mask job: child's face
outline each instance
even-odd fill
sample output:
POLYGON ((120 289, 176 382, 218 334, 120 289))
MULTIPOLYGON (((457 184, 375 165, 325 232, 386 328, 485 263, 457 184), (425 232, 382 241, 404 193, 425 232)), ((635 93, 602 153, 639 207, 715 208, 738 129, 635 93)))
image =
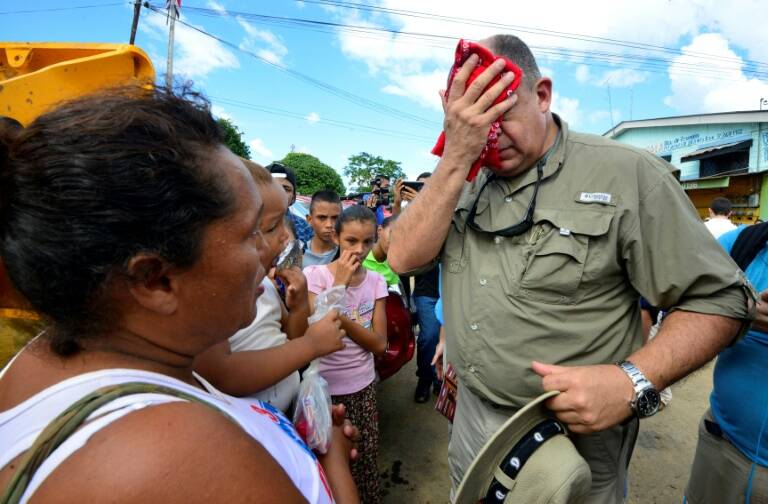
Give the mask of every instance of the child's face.
POLYGON ((336 221, 341 213, 341 205, 337 203, 333 203, 320 201, 315 203, 310 214, 307 218, 308 222, 312 227, 316 236, 325 243, 333 243, 335 234, 334 230, 336 221))
POLYGON ((361 263, 365 259, 372 248, 375 242, 376 227, 375 223, 368 221, 350 221, 343 224, 342 228, 338 237, 336 237, 336 242, 339 246, 341 252, 349 250, 353 252, 357 257, 361 263))
POLYGON ((390 239, 391 225, 385 228, 381 226, 378 227, 378 242, 380 243, 381 247, 385 254, 388 254, 388 250, 390 245, 390 239))
POLYGON ((261 224, 260 228, 266 244, 266 250, 262 257, 262 263, 268 271, 275 259, 283 249, 288 241, 289 237, 284 221, 288 203, 287 195, 280 185, 273 181, 271 184, 259 187, 263 202, 263 207, 261 224))

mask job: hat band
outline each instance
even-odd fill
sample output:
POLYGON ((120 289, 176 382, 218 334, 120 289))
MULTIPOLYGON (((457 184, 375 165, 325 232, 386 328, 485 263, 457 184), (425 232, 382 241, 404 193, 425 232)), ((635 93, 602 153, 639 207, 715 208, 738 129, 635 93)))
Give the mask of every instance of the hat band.
POLYGON ((534 452, 548 440, 556 435, 566 434, 566 429, 555 419, 546 419, 538 424, 521 438, 502 460, 498 469, 508 478, 500 477, 494 477, 482 502, 484 504, 502 504, 511 490, 512 485, 507 481, 498 481, 509 479, 512 483, 534 452))

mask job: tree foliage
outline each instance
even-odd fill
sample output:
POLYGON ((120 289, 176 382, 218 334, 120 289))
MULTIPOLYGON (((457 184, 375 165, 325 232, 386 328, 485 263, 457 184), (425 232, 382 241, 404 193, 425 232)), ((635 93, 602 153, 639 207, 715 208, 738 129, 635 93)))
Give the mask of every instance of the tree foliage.
POLYGON ((228 119, 223 118, 219 118, 216 120, 224 133, 224 143, 233 153, 250 160, 250 147, 242 140, 242 133, 237 126, 228 119))
POLYGON ((366 152, 360 152, 359 154, 351 155, 348 159, 348 164, 344 169, 344 173, 356 187, 359 192, 367 192, 371 190, 371 181, 378 175, 384 175, 388 176, 393 184, 396 179, 405 177, 400 162, 382 158, 381 156, 375 156, 366 152))
POLYGON ((308 154, 292 152, 286 155, 280 162, 293 169, 295 173, 297 181, 297 194, 310 195, 317 191, 322 190, 329 189, 334 191, 342 197, 345 193, 346 189, 340 175, 331 167, 322 162, 317 158, 308 154))

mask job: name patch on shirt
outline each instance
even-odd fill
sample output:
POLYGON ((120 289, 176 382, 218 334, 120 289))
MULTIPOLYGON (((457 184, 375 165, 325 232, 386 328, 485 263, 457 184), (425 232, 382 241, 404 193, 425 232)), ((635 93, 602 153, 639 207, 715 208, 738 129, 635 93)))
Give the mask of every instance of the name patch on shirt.
POLYGON ((584 192, 579 193, 578 202, 591 203, 612 204, 612 196, 610 193, 594 192, 596 193, 584 192))

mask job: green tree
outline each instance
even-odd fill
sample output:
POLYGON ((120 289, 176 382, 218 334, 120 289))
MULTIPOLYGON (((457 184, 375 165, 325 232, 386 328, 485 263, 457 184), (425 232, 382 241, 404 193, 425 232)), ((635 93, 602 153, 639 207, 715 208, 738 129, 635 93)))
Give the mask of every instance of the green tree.
POLYGON ((293 169, 295 173, 297 181, 297 194, 310 195, 317 191, 322 190, 329 189, 334 191, 341 196, 345 195, 346 190, 343 182, 339 174, 331 167, 322 162, 317 158, 308 154, 292 152, 286 155, 280 162, 293 169))
POLYGON ((378 175, 387 175, 394 186, 394 180, 405 177, 400 162, 382 158, 381 156, 375 156, 364 152, 348 157, 348 164, 344 169, 344 173, 357 188, 358 192, 366 192, 371 190, 371 181, 378 175))
POLYGON ((233 153, 250 160, 250 147, 242 140, 242 133, 237 126, 228 119, 222 118, 218 118, 216 121, 222 129, 224 133, 224 143, 233 153))

